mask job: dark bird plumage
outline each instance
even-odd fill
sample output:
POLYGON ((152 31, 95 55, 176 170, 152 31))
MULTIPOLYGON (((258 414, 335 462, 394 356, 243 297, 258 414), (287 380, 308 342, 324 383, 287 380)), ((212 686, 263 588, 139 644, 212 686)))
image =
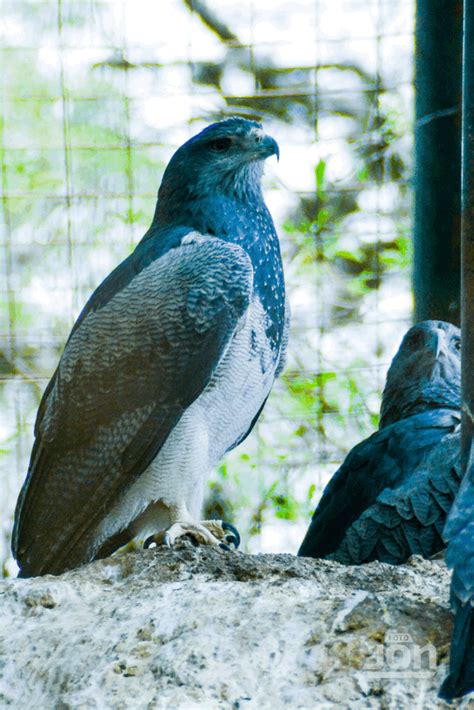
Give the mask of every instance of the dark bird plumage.
POLYGON ((450 671, 440 690, 440 697, 450 701, 474 691, 474 448, 471 448, 470 460, 457 496, 452 507, 444 533, 445 540, 448 544, 446 555, 446 564, 453 569, 451 588, 451 603, 455 615, 450 652, 450 671))
POLYGON ((327 486, 318 505, 298 554, 304 556, 329 558, 345 564, 359 564, 375 560, 396 564, 403 563, 412 553, 430 557, 444 547, 442 533, 446 518, 459 486, 460 468, 460 447, 458 430, 460 421, 460 330, 454 326, 440 321, 425 321, 413 327, 407 332, 389 369, 383 395, 379 430, 352 450, 327 486))
POLYGON ((215 523, 198 523, 206 475, 226 451, 238 444, 250 431, 283 364, 288 319, 278 238, 260 189, 264 159, 279 152, 277 144, 257 123, 236 117, 209 126, 177 150, 164 173, 152 226, 134 251, 98 286, 73 327, 57 369, 43 395, 35 426, 35 440, 28 473, 17 503, 12 546, 22 576, 57 573, 111 553, 136 535, 167 530, 166 543, 189 531, 198 541, 218 545, 224 533, 215 523))

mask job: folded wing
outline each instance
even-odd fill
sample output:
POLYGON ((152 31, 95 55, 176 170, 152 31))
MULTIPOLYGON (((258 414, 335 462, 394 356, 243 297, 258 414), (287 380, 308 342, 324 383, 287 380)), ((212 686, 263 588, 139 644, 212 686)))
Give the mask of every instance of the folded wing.
POLYGON ((13 538, 13 550, 23 576, 60 572, 69 567, 72 559, 78 564, 94 557, 93 531, 104 514, 140 475, 154 458, 184 411, 201 393, 210 381, 248 307, 252 291, 253 271, 248 255, 239 246, 193 233, 183 236, 183 230, 172 230, 163 239, 159 249, 151 239, 145 242, 102 283, 90 300, 73 329, 57 369, 43 397, 35 428, 35 441, 27 477, 17 505, 13 538))
POLYGON ((411 472, 404 484, 395 489, 387 488, 383 490, 372 505, 348 528, 340 545, 329 557, 344 564, 360 564, 376 560, 393 564, 403 564, 413 553, 429 558, 445 548, 442 535, 446 519, 460 485, 460 433, 454 433, 443 438, 422 463, 411 472))
POLYGON ((311 523, 298 554, 303 556, 324 557, 330 556, 349 564, 357 564, 371 554, 377 542, 380 526, 392 529, 400 514, 393 505, 385 506, 382 512, 377 498, 388 489, 395 491, 406 483, 422 461, 436 444, 459 424, 459 414, 451 410, 433 410, 404 419, 381 429, 353 449, 327 486, 313 516, 311 523), (340 559, 338 555, 341 547, 340 559))

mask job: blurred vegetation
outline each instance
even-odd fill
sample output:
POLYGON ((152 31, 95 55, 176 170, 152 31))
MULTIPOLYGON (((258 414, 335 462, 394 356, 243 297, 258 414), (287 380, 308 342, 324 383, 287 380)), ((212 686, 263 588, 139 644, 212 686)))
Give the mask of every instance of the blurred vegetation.
MULTIPOLYGON (((409 229, 410 117, 404 116, 395 88, 386 86, 383 74, 352 61, 296 66, 275 61, 266 47, 249 48, 219 15, 219 3, 175 0, 220 44, 219 57, 172 64, 186 74, 189 90, 215 97, 215 107, 201 112, 206 121, 236 113, 261 119, 279 136, 303 135, 307 146, 317 144, 322 119, 340 127, 347 169, 345 178, 331 176, 327 157, 316 157, 313 167, 314 182, 306 192, 294 193, 274 179, 268 188, 281 192, 286 210, 279 226, 293 317, 289 362, 253 435, 221 464, 211 479, 205 514, 237 523, 250 549, 268 548, 264 533, 269 530, 281 548, 296 549, 288 527, 298 524, 301 532, 326 480, 351 446, 377 426, 379 396, 386 366, 409 312, 392 325, 382 304, 407 288, 412 251, 409 229), (240 97, 226 91, 235 73, 250 80, 254 90, 240 97)), ((173 117, 161 128, 149 124, 132 96, 138 84, 158 96, 171 64, 164 59, 145 57, 122 46, 92 50, 76 64, 65 62, 61 48, 77 33, 87 35, 92 22, 96 34, 109 27, 114 3, 38 3, 23 1, 5 4, 6 20, 17 27, 18 48, 7 42, 3 50, 3 109, 0 118, 2 217, 2 248, 5 286, 2 292, 2 336, 0 346, 0 396, 3 410, 1 456, 4 480, 2 510, 3 559, 7 558, 13 506, 26 469, 35 413, 42 392, 56 364, 73 321, 84 301, 107 272, 129 253, 148 226, 161 173, 169 155, 169 132, 173 117)))

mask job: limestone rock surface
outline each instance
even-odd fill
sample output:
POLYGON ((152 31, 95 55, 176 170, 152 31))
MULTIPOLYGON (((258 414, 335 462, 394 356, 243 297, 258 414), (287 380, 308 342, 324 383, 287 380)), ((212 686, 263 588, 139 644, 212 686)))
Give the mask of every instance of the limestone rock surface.
MULTIPOLYGON (((426 561, 415 557, 399 568, 377 563, 355 568, 327 561, 300 559, 290 555, 249 555, 195 547, 186 542, 176 549, 163 548, 125 553, 62 575, 25 580, 6 580, 0 583, 0 708, 34 708, 38 710, 219 709, 250 710, 312 708, 448 708, 435 694, 446 671, 452 618, 449 609, 449 574, 442 561, 426 561)), ((471 707, 466 699, 461 707, 471 707)))

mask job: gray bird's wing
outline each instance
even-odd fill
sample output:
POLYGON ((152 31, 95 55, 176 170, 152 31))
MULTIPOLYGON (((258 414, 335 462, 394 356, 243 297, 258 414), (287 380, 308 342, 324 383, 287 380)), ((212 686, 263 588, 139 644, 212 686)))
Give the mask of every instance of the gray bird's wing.
POLYGON ((252 291, 253 269, 247 253, 237 245, 191 233, 183 237, 182 229, 167 235, 159 247, 150 240, 144 243, 101 284, 84 309, 70 336, 56 371, 41 401, 35 428, 35 441, 27 477, 17 504, 13 538, 13 550, 23 576, 59 572, 93 558, 89 540, 91 533, 117 499, 140 475, 154 458, 184 411, 201 393, 210 381, 248 307, 252 291))
POLYGON ((460 433, 446 434, 400 487, 384 489, 372 505, 348 528, 340 545, 329 557, 344 564, 360 564, 376 560, 393 564, 402 564, 414 553, 429 559, 445 547, 442 537, 444 525, 460 484, 460 433))
MULTIPOLYGON (((327 486, 313 516, 311 523, 298 553, 300 556, 327 557, 336 553, 350 527, 375 504, 379 495, 387 488, 394 490, 403 485, 435 445, 459 424, 459 414, 452 410, 431 410, 404 419, 383 428, 361 443, 354 447, 327 486)), ((357 557, 362 553, 350 550, 347 555, 357 557)), ((353 558, 347 563, 356 563, 353 558)))

